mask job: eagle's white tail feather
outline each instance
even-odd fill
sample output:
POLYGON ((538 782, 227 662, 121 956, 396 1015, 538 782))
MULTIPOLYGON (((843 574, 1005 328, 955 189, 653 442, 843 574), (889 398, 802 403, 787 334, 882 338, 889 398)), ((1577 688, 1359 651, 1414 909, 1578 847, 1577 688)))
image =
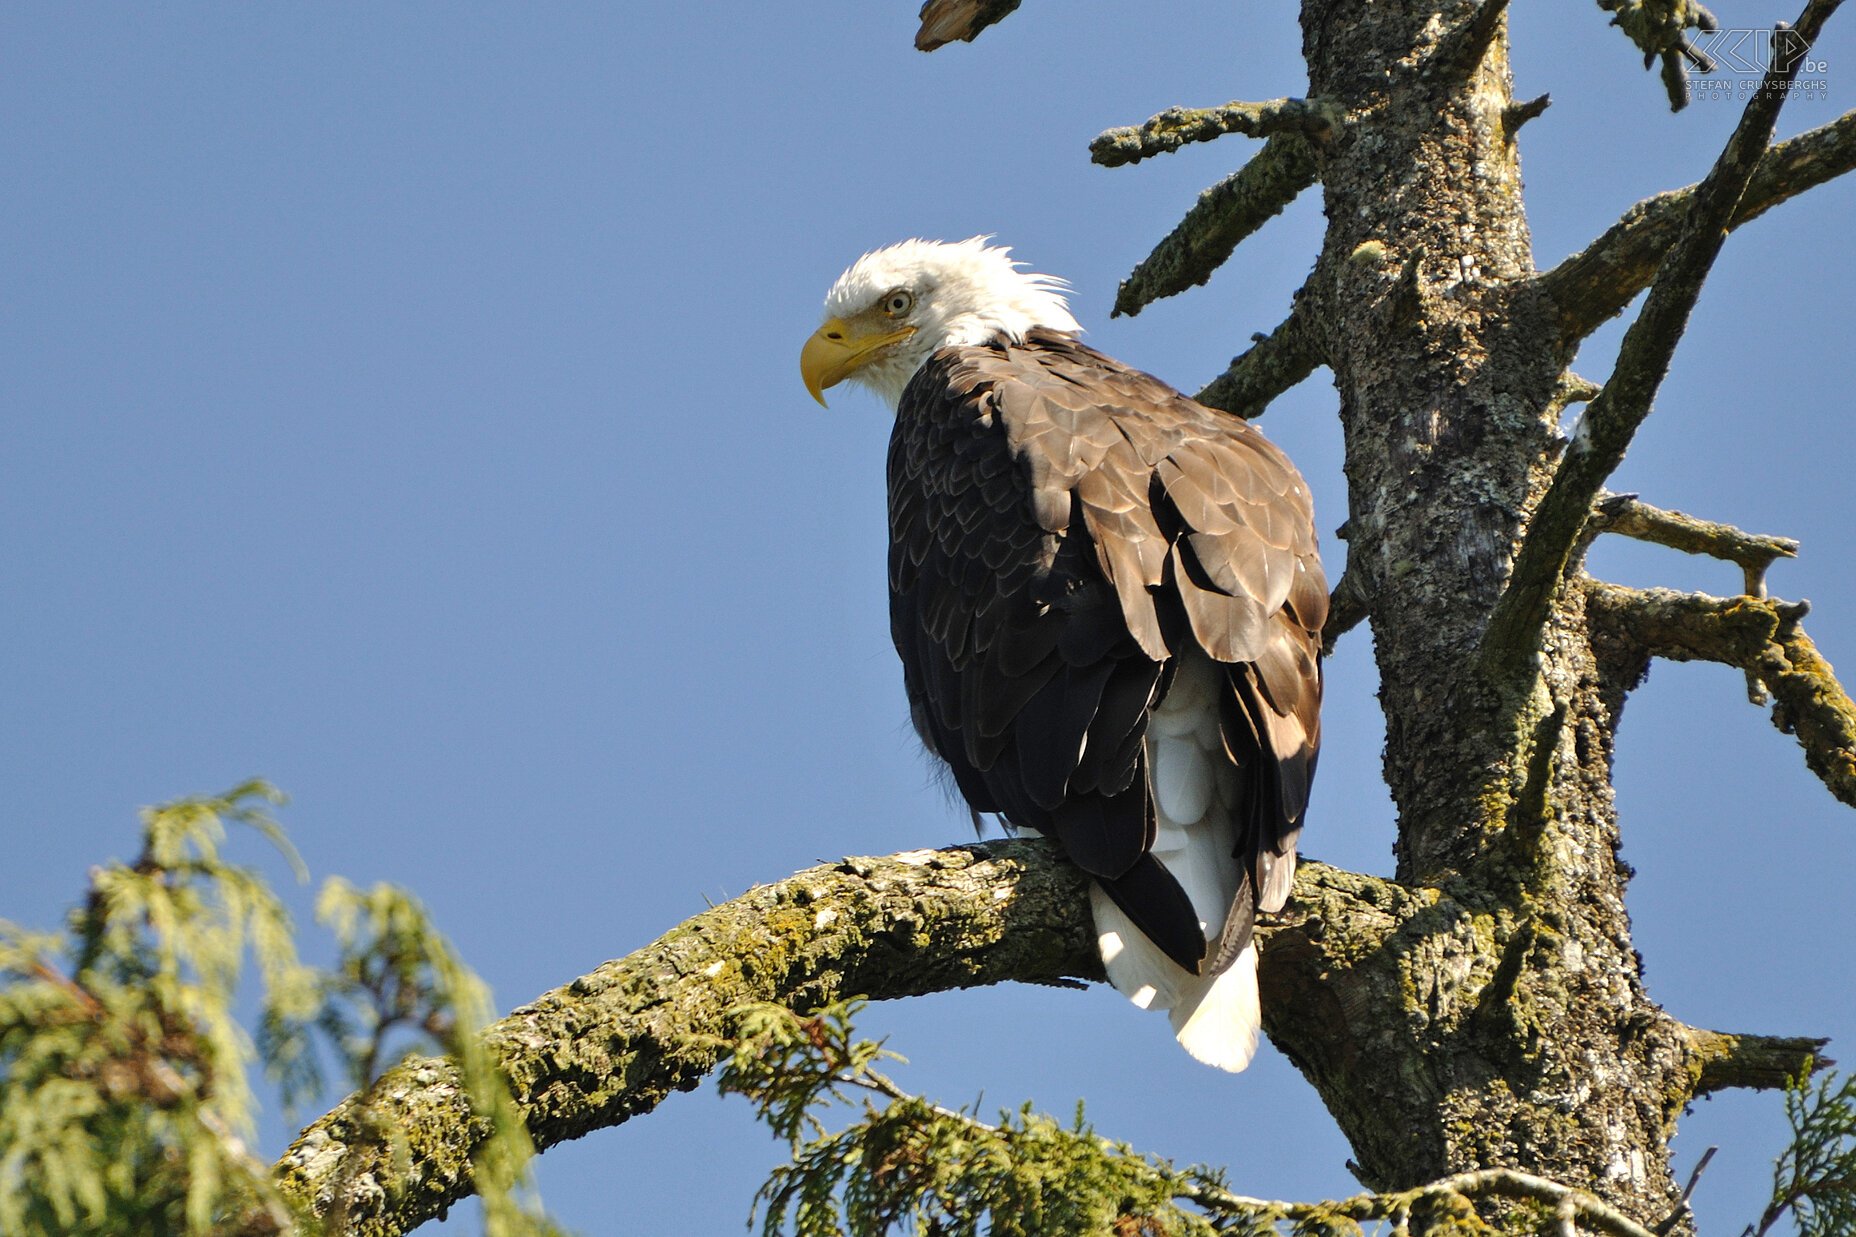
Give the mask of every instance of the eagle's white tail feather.
POLYGON ((1198 1061, 1233 1073, 1245 1069, 1256 1052, 1260 1027, 1260 1010, 1254 945, 1246 946, 1229 968, 1208 981, 1195 978, 1192 983, 1203 987, 1194 1001, 1173 1007, 1169 1015, 1179 1043, 1198 1061))
MULTIPOLYGON (((1240 883, 1232 812, 1237 794, 1236 771, 1222 759, 1217 703, 1217 671, 1207 657, 1190 654, 1182 657, 1169 693, 1151 715, 1147 744, 1158 829, 1151 852, 1180 884, 1197 913, 1208 940, 1217 940, 1240 883)), ((1254 948, 1246 948, 1227 970, 1212 978, 1190 975, 1147 939, 1104 892, 1093 889, 1092 904, 1101 952, 1110 982, 1142 1009, 1166 1010, 1180 1043, 1198 1060, 1229 1071, 1243 1070, 1255 1053, 1260 1022, 1254 948)))
POLYGON ((1189 975, 1143 936, 1106 894, 1092 888, 1092 905, 1102 955, 1111 984, 1143 1009, 1166 1011, 1179 1043, 1198 1061, 1232 1072, 1244 1070, 1256 1051, 1260 1022, 1254 946, 1246 948, 1226 971, 1212 978, 1189 975))
POLYGON ((1153 711, 1147 745, 1157 824, 1152 852, 1184 889, 1209 937, 1215 937, 1221 930, 1239 880, 1231 807, 1236 795, 1236 772, 1222 757, 1217 700, 1218 671, 1203 654, 1188 654, 1182 656, 1168 694, 1153 711))
POLYGON ((1100 951, 1110 983, 1142 1009, 1169 1010, 1186 998, 1184 987, 1195 980, 1148 940, 1118 906, 1098 887, 1091 885, 1092 907, 1100 951))

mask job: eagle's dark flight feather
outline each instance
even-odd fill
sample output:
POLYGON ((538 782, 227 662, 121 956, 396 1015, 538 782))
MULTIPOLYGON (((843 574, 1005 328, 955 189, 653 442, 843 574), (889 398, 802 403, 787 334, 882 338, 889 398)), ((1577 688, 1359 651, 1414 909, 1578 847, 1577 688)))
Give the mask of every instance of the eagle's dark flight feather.
POLYGON ((1060 332, 1034 327, 1024 338, 937 350, 903 390, 889 453, 891 623, 914 717, 925 742, 947 762, 970 806, 1054 838, 1150 940, 1190 974, 1217 974, 1248 946, 1256 911, 1281 909, 1319 746, 1319 633, 1328 608, 1307 490, 1282 453, 1244 422, 1210 410, 1060 332), (1235 838, 1237 897, 1208 944, 1186 890, 1151 852, 1156 840, 1155 775, 1144 738, 1182 658, 1202 654, 1215 664, 1219 757, 1238 769, 1235 838))

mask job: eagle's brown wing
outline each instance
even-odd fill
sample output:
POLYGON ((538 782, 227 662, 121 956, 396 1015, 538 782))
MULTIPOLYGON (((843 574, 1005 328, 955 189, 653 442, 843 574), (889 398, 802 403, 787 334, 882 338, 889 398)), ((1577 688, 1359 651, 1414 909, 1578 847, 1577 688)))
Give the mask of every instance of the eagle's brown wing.
POLYGON ((1328 606, 1305 484, 1282 454, 1246 423, 1208 409, 1061 333, 1034 329, 1025 341, 941 349, 922 367, 903 395, 889 453, 891 621, 917 729, 948 765, 971 807, 1055 838, 1154 942, 1189 971, 1200 971, 1208 948, 1185 892, 1150 855, 1156 823, 1144 748, 1149 711, 1167 692, 1174 658, 1194 647, 1223 664, 1220 724, 1226 755, 1241 771, 1237 856, 1248 879, 1206 970, 1219 969, 1248 942, 1254 909, 1281 906, 1319 743, 1319 633, 1328 606))

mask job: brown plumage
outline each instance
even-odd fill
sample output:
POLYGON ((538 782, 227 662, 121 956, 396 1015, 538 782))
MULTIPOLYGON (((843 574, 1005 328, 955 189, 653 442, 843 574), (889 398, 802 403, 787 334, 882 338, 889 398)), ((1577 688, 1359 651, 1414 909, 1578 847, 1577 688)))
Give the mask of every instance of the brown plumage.
POLYGON ((889 454, 891 626, 918 731, 948 764, 971 807, 1054 838, 1153 942, 1189 974, 1216 974, 1249 945, 1255 910, 1281 908, 1319 746, 1319 634, 1328 607, 1306 486, 1283 454, 1246 423, 1209 409, 1062 333, 1034 327, 1019 344, 1005 338, 937 350, 904 388, 889 454), (1240 887, 1217 939, 1209 944, 1188 895, 1152 854, 1157 828, 1146 738, 1150 712, 1167 694, 1181 657, 1198 650, 1217 665, 1219 754, 1238 769, 1235 833, 1240 887))

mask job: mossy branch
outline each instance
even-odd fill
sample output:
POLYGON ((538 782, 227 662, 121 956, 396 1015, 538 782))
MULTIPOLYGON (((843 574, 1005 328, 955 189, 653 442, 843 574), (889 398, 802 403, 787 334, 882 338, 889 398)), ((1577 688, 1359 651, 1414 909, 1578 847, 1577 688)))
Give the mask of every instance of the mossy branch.
POLYGON ((1135 315, 1151 302, 1205 283, 1240 243, 1278 214, 1319 177, 1315 144, 1299 133, 1279 132, 1241 169, 1203 192, 1181 222, 1120 285, 1113 311, 1114 316, 1135 315))
MULTIPOLYGON (((645 948, 548 993, 488 1028, 484 1040, 508 1079, 538 1149, 647 1113, 673 1091, 694 1088, 726 1051, 730 1010, 761 1000, 807 1009, 855 993, 887 998, 1015 980, 1045 983, 1100 976, 1082 876, 1039 843, 1007 842, 827 864, 753 891, 693 918, 645 948)), ((306 1129, 282 1158, 277 1170, 283 1192, 323 1215, 338 1202, 325 1193, 333 1180, 347 1181, 349 1233, 402 1234, 472 1192, 470 1152, 481 1137, 449 1061, 424 1060, 405 1065, 382 1078, 374 1105, 407 1137, 401 1161, 354 1120, 352 1099, 306 1129)))
MULTIPOLYGON (((1654 196, 1631 207, 1618 222, 1585 248, 1538 277, 1556 316, 1562 350, 1570 355, 1587 335, 1623 310, 1655 277, 1659 263, 1679 238, 1700 185, 1693 185, 1654 196)), ((1725 226, 1731 231, 1787 200, 1856 168, 1856 110, 1827 124, 1772 146, 1762 157, 1725 226)))
POLYGON ((1261 102, 1236 101, 1209 108, 1170 107, 1139 126, 1125 126, 1108 129, 1090 143, 1091 160, 1106 167, 1124 166, 1160 154, 1174 152, 1187 143, 1206 141, 1234 133, 1263 138, 1279 133, 1299 134, 1318 142, 1326 142, 1345 115, 1341 108, 1328 100, 1283 98, 1261 102))
POLYGON ((1322 363, 1322 355, 1313 331, 1309 329, 1303 294, 1298 293, 1291 314, 1267 335, 1254 336, 1252 348, 1235 358, 1225 372, 1196 394, 1196 401, 1246 419, 1259 417, 1273 399, 1300 383, 1322 363))
POLYGON ((1311 1226, 1338 1215, 1358 1222, 1391 1221, 1397 1233, 1412 1225, 1420 1232, 1467 1232, 1488 1231, 1462 1215, 1470 1199, 1491 1198, 1539 1203, 1554 1209, 1559 1233, 1576 1233, 1578 1225, 1608 1237, 1652 1237, 1651 1231, 1592 1194, 1517 1170, 1498 1168, 1459 1173, 1411 1190, 1363 1195, 1330 1203, 1309 1204, 1273 1203, 1263 1200, 1233 1198, 1227 1210, 1238 1218, 1261 1212, 1259 1217, 1311 1226))
POLYGON ((1730 1089, 1783 1090, 1796 1080, 1836 1064, 1820 1054, 1829 1041, 1821 1038, 1738 1035, 1689 1027, 1684 1029, 1693 1081, 1692 1096, 1699 1097, 1730 1089))
MULTIPOLYGON (((507 1076, 534 1143, 541 1149, 648 1112, 673 1091, 693 1089, 727 1054, 734 1010, 761 1001, 807 1011, 856 994, 885 999, 1013 981, 1054 984, 1101 977, 1083 876, 1043 841, 1007 841, 828 863, 755 890, 694 917, 652 944, 522 1006, 486 1031, 485 1043, 507 1076)), ((332 1209, 331 1182, 345 1181, 349 1232, 362 1235, 402 1234, 472 1192, 470 1153, 482 1137, 449 1062, 423 1059, 389 1072, 378 1085, 374 1108, 405 1135, 399 1160, 357 1120, 352 1099, 304 1130, 277 1168, 282 1193, 321 1215, 332 1209)), ((1351 940, 1350 918, 1357 908, 1378 931, 1383 906, 1400 900, 1396 885, 1305 861, 1297 877, 1299 932, 1326 916, 1334 939, 1351 940)), ((1292 1001, 1325 981, 1304 950, 1285 949, 1272 960, 1265 928, 1261 983, 1292 1001)))
POLYGON ((1718 28, 1716 20, 1706 8, 1692 0, 1598 0, 1598 7, 1613 14, 1612 24, 1620 27, 1643 53, 1645 69, 1661 61, 1662 77, 1672 110, 1679 111, 1688 104, 1689 96, 1686 79, 1686 68, 1691 65, 1705 73, 1714 67, 1712 61, 1696 48, 1687 31, 1693 29, 1709 32, 1718 28))
POLYGON ((1587 615, 1596 635, 1611 646, 1633 648, 1643 661, 1627 672, 1627 682, 1640 678, 1647 657, 1710 661, 1742 668, 1758 678, 1774 699, 1773 724, 1797 738, 1808 766, 1838 800, 1856 808, 1856 705, 1798 623, 1809 607, 1762 597, 1722 598, 1663 589, 1637 590, 1591 580, 1585 582, 1587 615))
MULTIPOLYGON (((1536 659, 1541 632, 1601 485, 1620 463, 1636 431, 1647 416, 1704 282, 1724 242, 1726 226, 1768 144, 1802 54, 1770 68, 1712 170, 1695 191, 1681 237, 1662 263, 1642 311, 1626 333, 1613 374, 1586 409, 1548 489, 1535 510, 1506 587, 1491 616, 1480 651, 1485 679, 1506 689, 1525 677, 1536 659)), ((1842 0, 1810 0, 1796 25, 1807 47, 1842 0)))
MULTIPOLYGON (((1772 562, 1781 557, 1795 557, 1799 547, 1795 540, 1747 533, 1730 525, 1699 519, 1680 512, 1667 511, 1642 502, 1634 495, 1602 494, 1595 506, 1585 534, 1588 538, 1607 531, 1690 553, 1715 557, 1741 566, 1744 594, 1761 598, 1767 595, 1765 575, 1772 562)), ((1758 706, 1768 702, 1757 674, 1747 670, 1748 699, 1758 706)))

